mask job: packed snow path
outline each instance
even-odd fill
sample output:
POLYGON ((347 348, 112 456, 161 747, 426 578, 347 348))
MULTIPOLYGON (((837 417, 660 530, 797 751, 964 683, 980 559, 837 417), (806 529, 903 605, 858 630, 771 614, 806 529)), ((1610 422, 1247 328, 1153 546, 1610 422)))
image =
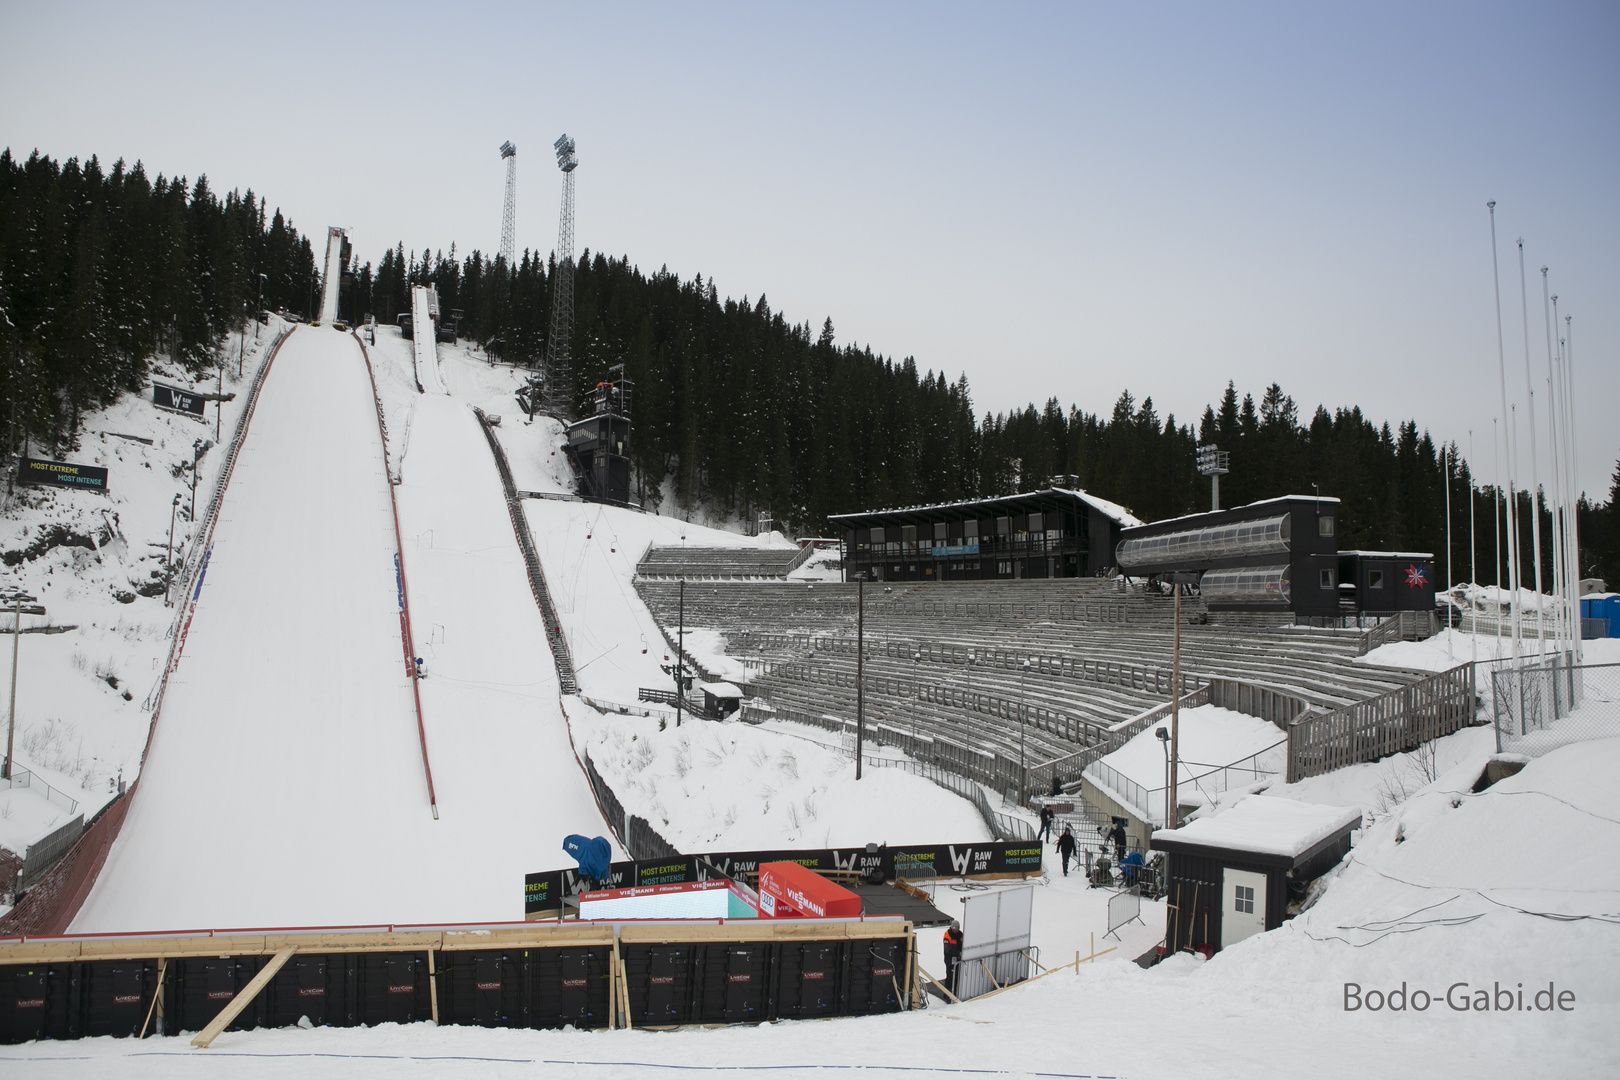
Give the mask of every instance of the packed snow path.
POLYGON ((415 286, 412 290, 412 334, 416 378, 420 387, 428 394, 448 394, 439 366, 436 347, 436 325, 432 320, 429 289, 415 286))
MULTIPOLYGON (((430 815, 411 691, 401 651, 393 519, 372 390, 360 349, 351 336, 312 326, 293 333, 274 362, 222 508, 209 567, 182 660, 172 679, 129 817, 72 929, 98 931, 518 918, 521 872, 559 862, 562 833, 589 822, 535 826, 519 771, 542 792, 557 786, 545 768, 575 768, 565 742, 542 763, 538 746, 508 741, 518 710, 534 726, 542 685, 502 713, 445 677, 443 693, 424 692, 425 708, 445 710, 429 724, 429 746, 443 751, 440 822, 430 815), (478 716, 451 715, 455 703, 481 709, 478 716)), ((432 502, 441 478, 425 474, 419 499, 401 489, 416 529, 460 525, 477 567, 502 561, 479 547, 515 549, 492 466, 486 479, 447 485, 444 504, 432 502), (486 498, 493 523, 485 535, 471 506, 486 498)), ((509 655, 467 634, 443 600, 434 558, 424 558, 418 637, 463 642, 493 663, 509 655)), ((440 425, 424 419, 417 428, 431 461, 440 425)), ((544 662, 509 679, 543 680, 544 662)), ((475 447, 479 435, 471 416, 458 418, 475 447)), ((510 593, 528 602, 517 569, 510 593)), ((547 661, 536 616, 533 643, 547 661)), ((416 564, 407 532, 407 573, 416 564)))

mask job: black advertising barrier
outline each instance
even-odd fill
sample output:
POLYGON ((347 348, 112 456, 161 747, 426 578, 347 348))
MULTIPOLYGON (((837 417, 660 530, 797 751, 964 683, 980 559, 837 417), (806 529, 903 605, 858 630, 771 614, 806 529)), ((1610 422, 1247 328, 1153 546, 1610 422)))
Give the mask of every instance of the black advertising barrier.
POLYGON ((39 485, 57 486, 94 491, 105 494, 108 488, 108 472, 106 468, 87 465, 49 461, 23 457, 18 476, 18 481, 39 485))
MULTIPOLYGON (((626 888, 704 880, 712 876, 747 878, 756 875, 760 863, 791 861, 820 872, 852 872, 864 875, 878 869, 887 880, 893 878, 895 857, 900 854, 933 869, 939 877, 1041 873, 1042 851, 1039 841, 991 842, 933 845, 898 845, 869 852, 863 848, 803 849, 708 853, 678 858, 619 862, 611 863, 608 878, 597 883, 598 888, 626 888)), ((560 912, 565 900, 581 892, 578 870, 570 869, 526 874, 525 879, 525 918, 560 912)))
POLYGON ((204 416, 205 402, 203 398, 187 391, 154 383, 153 388, 153 404, 158 407, 198 417, 204 416))

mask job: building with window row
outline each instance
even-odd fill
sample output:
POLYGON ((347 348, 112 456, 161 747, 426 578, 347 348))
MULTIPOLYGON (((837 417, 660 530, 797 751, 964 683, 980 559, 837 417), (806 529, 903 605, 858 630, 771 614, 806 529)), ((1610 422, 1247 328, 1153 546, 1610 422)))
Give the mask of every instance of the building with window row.
POLYGON ((1079 490, 1053 488, 1011 496, 832 516, 829 520, 841 535, 845 580, 919 581, 984 580, 1093 576, 1106 573, 1114 564, 1114 551, 1125 529, 1142 523, 1121 506, 1079 490))

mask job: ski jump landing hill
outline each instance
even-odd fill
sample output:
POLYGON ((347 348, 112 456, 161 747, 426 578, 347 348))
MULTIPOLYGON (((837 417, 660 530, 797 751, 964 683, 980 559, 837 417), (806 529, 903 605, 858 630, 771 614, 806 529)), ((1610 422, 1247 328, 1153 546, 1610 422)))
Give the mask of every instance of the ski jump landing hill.
POLYGON ((540 616, 530 599, 497 474, 472 415, 446 397, 425 397, 414 415, 395 519, 374 380, 359 339, 321 326, 294 331, 273 360, 223 502, 188 634, 158 712, 142 775, 101 873, 71 925, 72 932, 510 919, 522 873, 555 861, 564 834, 608 834, 570 745, 540 616), (414 635, 433 675, 415 686, 401 639, 407 589, 414 635), (439 819, 430 810, 430 783, 436 787, 439 819))

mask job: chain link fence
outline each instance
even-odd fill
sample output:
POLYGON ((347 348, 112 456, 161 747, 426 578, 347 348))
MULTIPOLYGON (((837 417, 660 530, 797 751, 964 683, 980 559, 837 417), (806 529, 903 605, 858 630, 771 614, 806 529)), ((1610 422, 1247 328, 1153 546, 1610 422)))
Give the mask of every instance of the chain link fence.
POLYGON ((1528 659, 1520 667, 1497 666, 1491 673, 1491 700, 1499 751, 1537 756, 1572 742, 1620 736, 1620 664, 1576 665, 1568 652, 1540 659, 1528 659))

